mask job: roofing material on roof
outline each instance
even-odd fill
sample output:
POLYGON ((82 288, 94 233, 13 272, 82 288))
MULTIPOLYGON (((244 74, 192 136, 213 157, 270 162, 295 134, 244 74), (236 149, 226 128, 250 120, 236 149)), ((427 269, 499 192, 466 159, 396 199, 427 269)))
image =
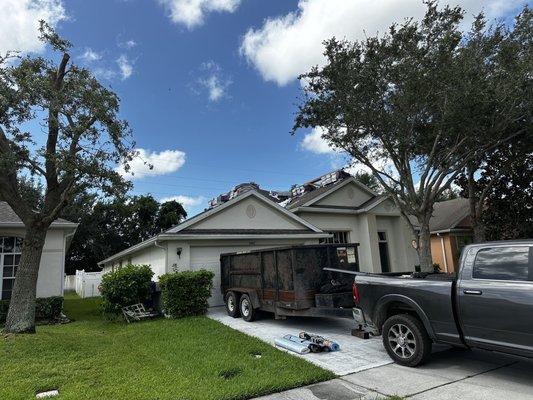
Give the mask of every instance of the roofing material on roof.
POLYGON ((471 227, 470 221, 464 221, 470 215, 469 200, 465 198, 459 198, 435 203, 432 217, 430 220, 430 232, 440 232, 453 229, 470 229, 471 227))

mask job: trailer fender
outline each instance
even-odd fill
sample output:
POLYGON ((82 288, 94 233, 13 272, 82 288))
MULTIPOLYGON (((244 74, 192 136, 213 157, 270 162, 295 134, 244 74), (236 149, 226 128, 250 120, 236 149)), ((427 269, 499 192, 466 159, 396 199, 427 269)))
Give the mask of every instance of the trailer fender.
POLYGON ((406 296, 397 294, 390 295, 386 295, 381 298, 376 305, 375 310, 375 317, 379 331, 386 319, 388 307, 391 303, 400 303, 406 306, 416 314, 423 324, 428 334, 432 340, 436 340, 436 336, 429 320, 426 314, 420 306, 413 300, 406 296))

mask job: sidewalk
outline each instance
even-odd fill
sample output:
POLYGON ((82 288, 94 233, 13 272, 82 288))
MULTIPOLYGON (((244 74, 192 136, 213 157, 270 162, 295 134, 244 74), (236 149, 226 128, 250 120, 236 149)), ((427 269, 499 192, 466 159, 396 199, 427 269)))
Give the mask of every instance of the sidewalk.
POLYGON ((393 364, 386 365, 343 376, 333 380, 258 398, 262 400, 361 400, 380 399, 395 395, 416 400, 453 400, 462 398, 470 400, 499 400, 503 399, 522 400, 533 400, 533 362, 519 360, 502 355, 487 352, 450 349, 433 355, 431 360, 424 366, 417 368, 408 368, 393 364))

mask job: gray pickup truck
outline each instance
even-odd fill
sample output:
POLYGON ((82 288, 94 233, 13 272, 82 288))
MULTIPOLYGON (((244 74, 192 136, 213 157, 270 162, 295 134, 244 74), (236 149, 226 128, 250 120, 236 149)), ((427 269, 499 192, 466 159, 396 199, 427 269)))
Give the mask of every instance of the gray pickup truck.
POLYGON ((391 358, 401 365, 416 366, 424 362, 431 353, 432 343, 441 343, 466 348, 478 348, 526 357, 533 357, 533 240, 484 243, 466 246, 461 254, 460 269, 457 275, 412 273, 388 274, 371 274, 357 273, 353 288, 355 304, 354 317, 363 329, 382 336, 384 346, 391 358))

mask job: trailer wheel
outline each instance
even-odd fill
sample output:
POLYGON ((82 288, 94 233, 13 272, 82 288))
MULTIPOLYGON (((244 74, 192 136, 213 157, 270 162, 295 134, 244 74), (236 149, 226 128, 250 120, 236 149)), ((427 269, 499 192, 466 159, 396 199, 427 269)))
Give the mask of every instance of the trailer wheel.
POLYGON ((397 363, 405 366, 414 367, 424 363, 431 353, 432 343, 423 325, 419 319, 409 314, 398 314, 392 316, 385 321, 382 331, 383 344, 390 357, 397 363))
POLYGON ((228 315, 234 318, 238 318, 240 316, 240 312, 238 298, 236 293, 231 291, 226 294, 225 302, 226 308, 226 310, 228 315))
POLYGON ((239 310, 240 308, 240 313, 244 321, 251 322, 255 319, 256 315, 256 312, 253 308, 253 306, 251 301, 249 295, 245 294, 243 294, 240 299, 240 305, 239 310))

